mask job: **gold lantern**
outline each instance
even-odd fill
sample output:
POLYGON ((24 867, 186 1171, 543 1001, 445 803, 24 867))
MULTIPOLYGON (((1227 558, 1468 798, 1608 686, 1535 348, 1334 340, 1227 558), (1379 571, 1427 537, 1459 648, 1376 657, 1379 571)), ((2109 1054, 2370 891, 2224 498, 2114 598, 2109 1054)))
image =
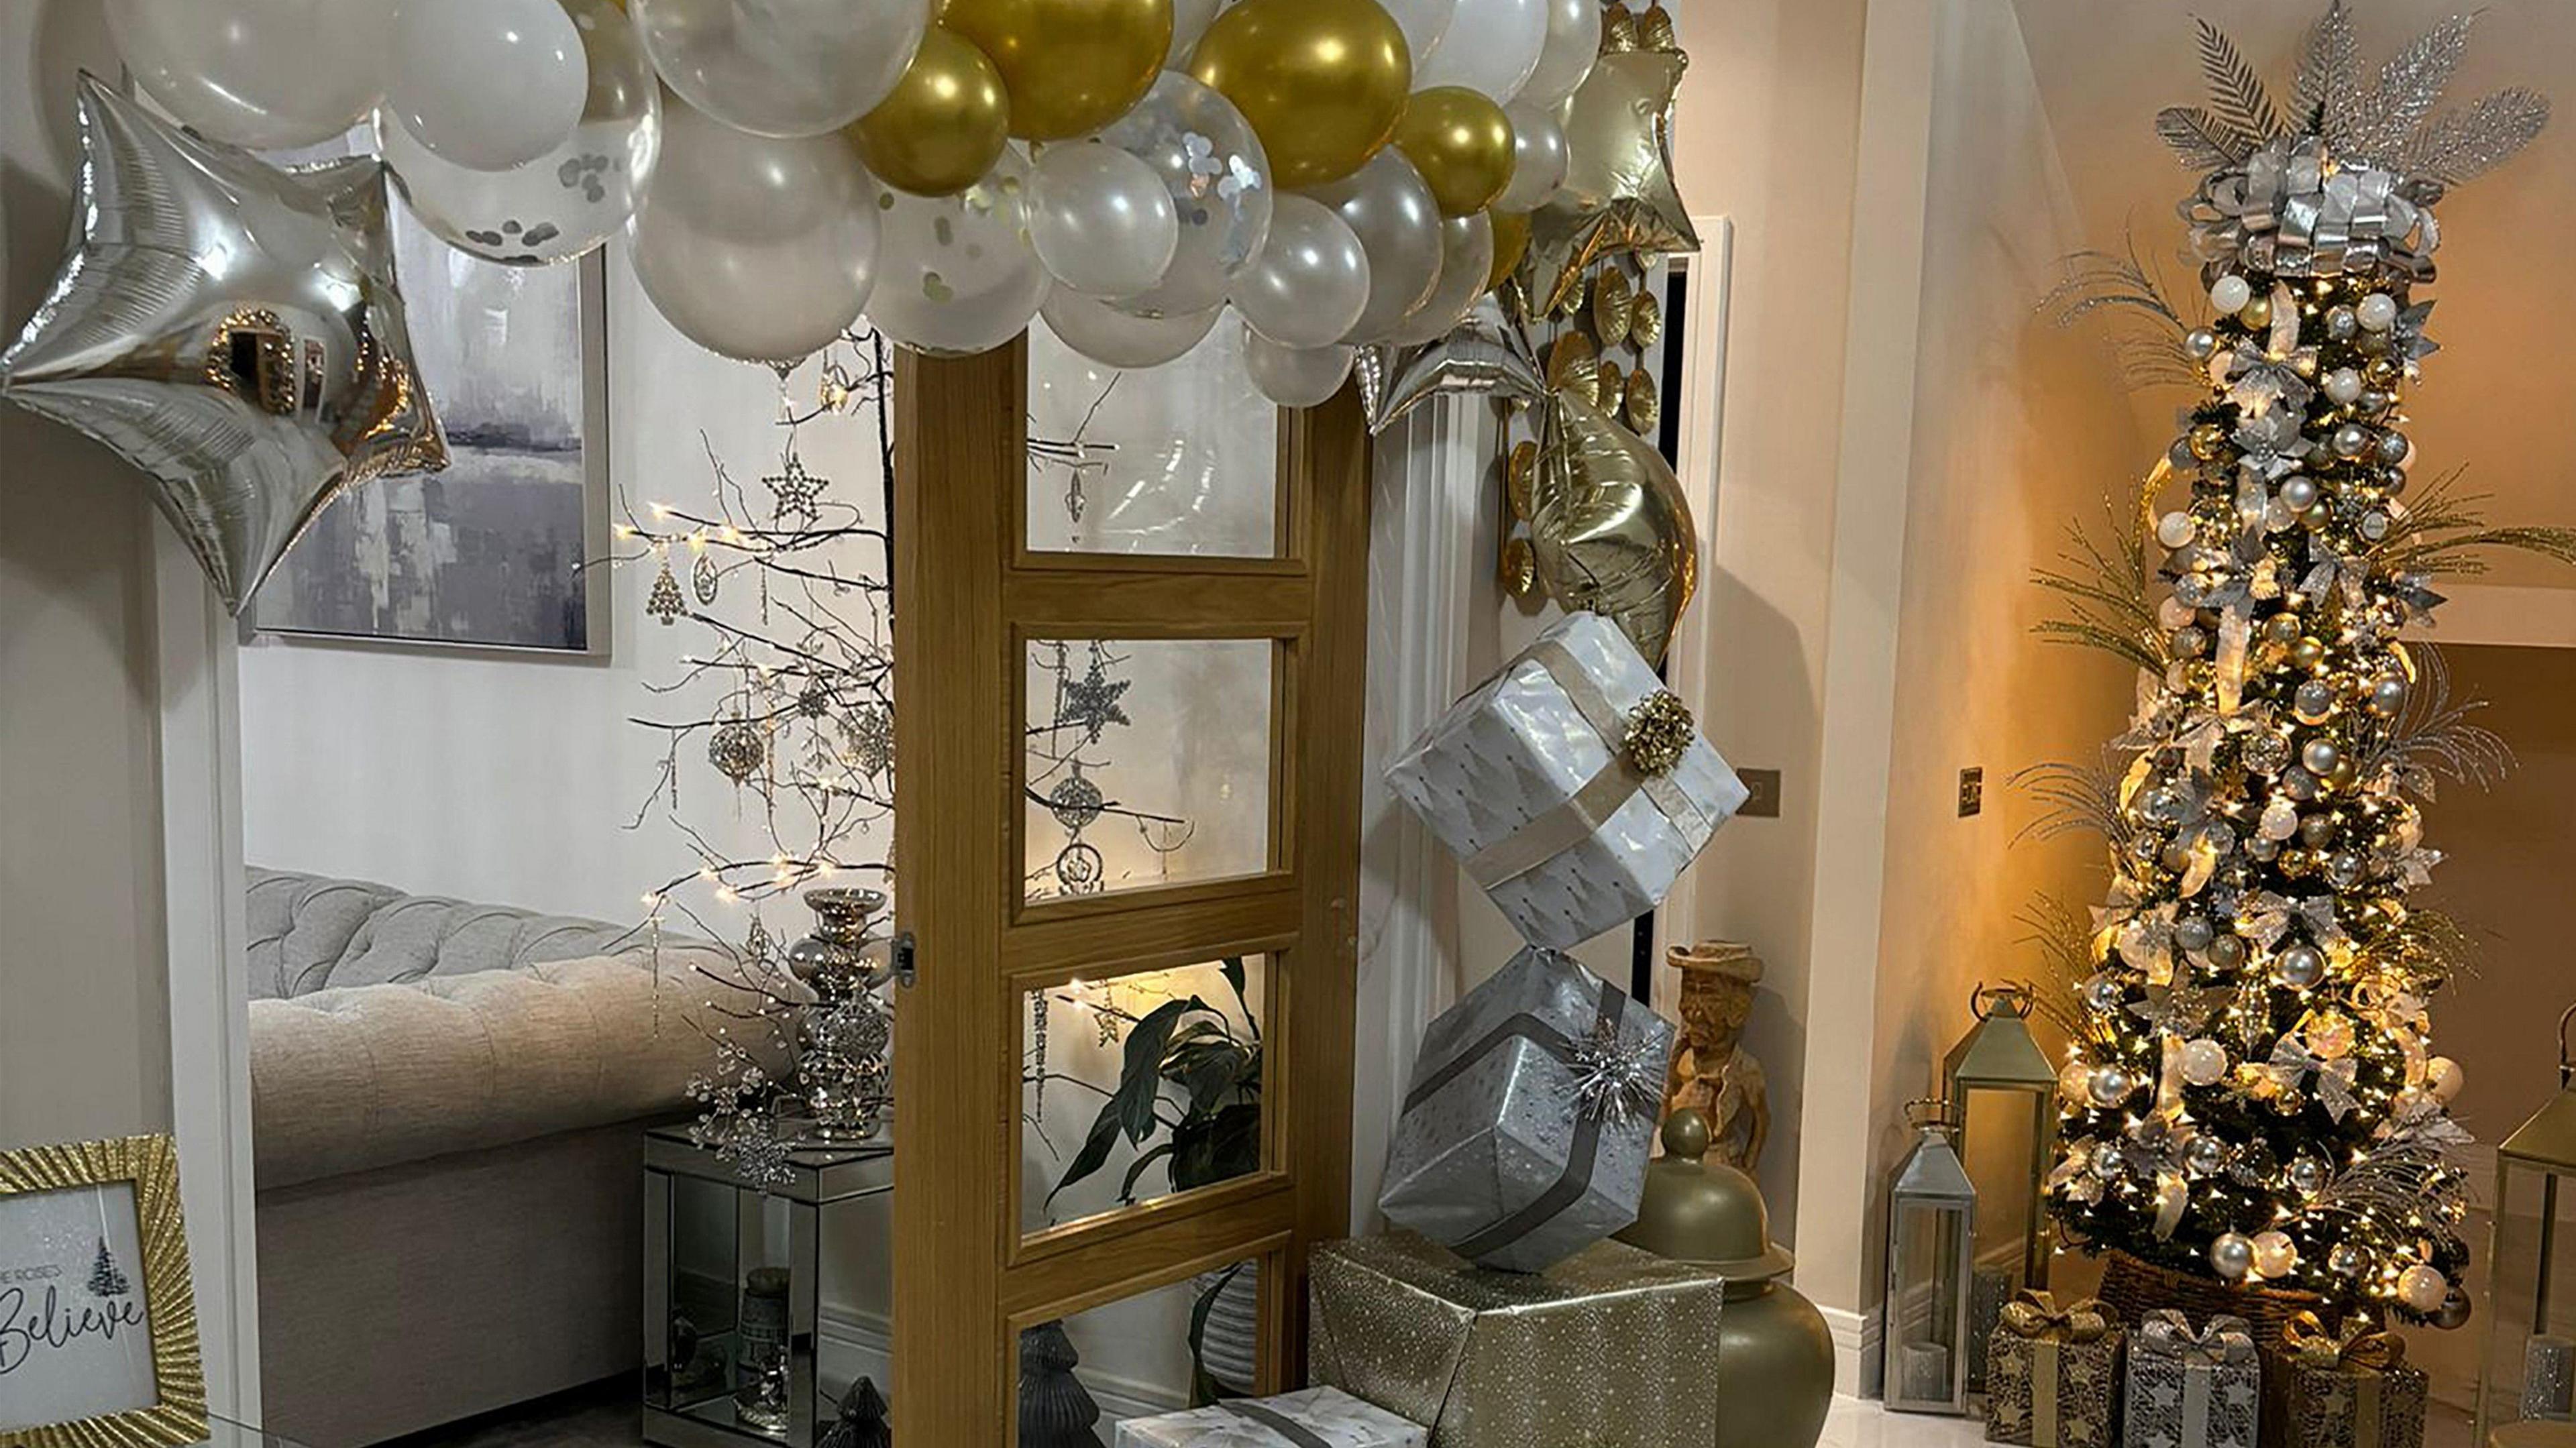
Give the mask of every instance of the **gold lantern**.
POLYGON ((2576 1179, 2576 1050, 2571 1050, 2570 1029, 2576 1022, 2574 1006, 2560 1020, 2560 1092, 2499 1146, 2489 1255, 2488 1322, 2479 1388, 2475 1441, 2482 1445, 2576 1445, 2576 1289, 2576 1265, 2559 1249, 2560 1215, 2576 1195, 2565 1188, 2576 1179))

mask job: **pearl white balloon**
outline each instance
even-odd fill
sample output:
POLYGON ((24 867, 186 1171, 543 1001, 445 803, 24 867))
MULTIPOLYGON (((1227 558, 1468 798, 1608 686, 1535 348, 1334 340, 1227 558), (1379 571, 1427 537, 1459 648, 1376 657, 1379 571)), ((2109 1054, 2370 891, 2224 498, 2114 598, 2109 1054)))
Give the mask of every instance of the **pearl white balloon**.
POLYGON ((1364 343, 1384 336, 1430 296, 1441 268, 1440 215, 1435 198, 1418 171, 1398 149, 1391 146, 1379 152, 1349 178, 1299 193, 1329 206, 1356 234, 1369 261, 1370 295, 1360 318, 1339 341, 1364 343))
POLYGON ((1398 326, 1389 340, 1406 345, 1428 342, 1447 334, 1464 318, 1484 289, 1493 261, 1493 238, 1489 217, 1482 211, 1442 222, 1442 262, 1439 280, 1430 297, 1398 326))
POLYGON ((1209 334, 1223 309, 1222 303, 1194 316, 1140 317, 1063 285, 1049 292, 1040 314, 1055 337, 1079 355, 1108 367, 1131 370, 1162 366, 1186 354, 1209 334))
POLYGON ((1513 173, 1503 192, 1490 204, 1492 209, 1515 213, 1531 212, 1547 201, 1563 185, 1570 158, 1564 133, 1554 114, 1523 99, 1506 108, 1506 116, 1513 129, 1515 158, 1513 173))
POLYGON ((590 78, 588 102, 580 125, 553 152, 523 166, 497 172, 458 167, 433 154, 390 115, 378 115, 378 145, 413 213, 434 233, 461 250, 504 264, 531 265, 567 261, 594 249, 627 222, 658 155, 661 122, 660 89, 625 13, 614 0, 561 0, 584 41, 590 78))
POLYGON ((786 140, 749 136, 675 100, 665 106, 661 153, 629 227, 629 250, 638 281, 666 320, 697 343, 720 354, 750 360, 792 362, 832 342, 858 319, 877 273, 880 225, 877 189, 846 144, 833 137, 786 140))
POLYGON ((1123 305, 1143 316, 1196 315, 1223 302, 1229 287, 1259 253, 1270 226, 1273 198, 1267 156, 1245 117, 1224 96, 1178 71, 1165 71, 1135 109, 1100 133, 1099 140, 1139 158, 1161 177, 1174 205, 1180 230, 1178 247, 1160 285, 1123 305))
POLYGON ((303 148, 332 140, 366 118, 383 96, 385 62, 392 43, 392 0, 108 0, 104 12, 119 55, 144 90, 171 115, 210 138, 258 150, 303 148))
POLYGON ((1461 0, 1381 0, 1381 6, 1395 21, 1405 37, 1413 66, 1419 70, 1439 45, 1453 24, 1461 0))
POLYGON ((635 21, 663 82, 693 106, 738 129, 779 137, 821 135, 854 121, 885 99, 908 68, 929 22, 931 0, 632 0, 635 21))
POLYGON ((893 341, 934 355, 967 355, 1002 345, 1028 326, 1048 294, 1052 282, 1029 241, 1026 204, 1031 167, 1016 147, 1011 147, 984 178, 954 197, 922 197, 889 190, 882 193, 885 223, 879 285, 867 310, 871 321, 893 341))
POLYGON ((1060 285, 1096 298, 1135 297, 1161 283, 1180 240, 1176 209, 1160 175, 1142 160, 1120 149, 1087 141, 1047 145, 1034 164, 1027 206, 1031 241, 1042 264, 1060 285))
POLYGON ((385 106, 427 150, 460 167, 498 171, 529 163, 561 146, 584 114, 588 91, 587 61, 577 28, 558 0, 394 0, 392 57, 386 80, 385 106))
POLYGON ((1284 407, 1309 407, 1322 404, 1341 390, 1353 365, 1355 348, 1337 344, 1311 348, 1284 347, 1246 326, 1242 338, 1243 366, 1254 385, 1265 397, 1284 407))
POLYGON ((1438 45, 1415 69, 1411 87, 1416 91, 1442 86, 1462 86, 1481 92, 1501 104, 1514 100, 1537 66, 1548 32, 1550 0, 1456 0, 1456 11, 1438 45))
POLYGON ((1275 200, 1268 239, 1252 266, 1236 281, 1231 299, 1252 329, 1288 347, 1317 347, 1339 342, 1358 321, 1370 298, 1369 261, 1354 231, 1323 203, 1301 195, 1282 195, 1275 200))
POLYGON ((1568 96, 1589 76, 1599 55, 1603 9, 1597 0, 1546 0, 1547 28, 1538 63, 1519 91, 1518 101, 1551 108, 1568 96))

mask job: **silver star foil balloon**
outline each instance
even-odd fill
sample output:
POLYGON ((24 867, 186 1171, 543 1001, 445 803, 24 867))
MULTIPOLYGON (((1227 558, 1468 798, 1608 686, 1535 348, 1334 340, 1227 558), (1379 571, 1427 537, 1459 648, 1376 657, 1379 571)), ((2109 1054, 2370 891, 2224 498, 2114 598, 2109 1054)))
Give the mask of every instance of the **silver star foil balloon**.
POLYGON ((1444 337, 1415 348, 1381 343, 1361 349, 1354 364, 1372 434, 1383 431, 1430 397, 1443 394, 1481 395, 1515 406, 1533 404, 1547 395, 1538 364, 1525 336, 1505 319, 1500 304, 1489 294, 1474 305, 1466 319, 1444 337))
POLYGON ((224 604, 237 615, 302 529, 344 487, 392 472, 443 468, 447 449, 412 357, 387 221, 383 165, 368 157, 288 171, 170 124, 84 73, 78 94, 79 171, 73 244, 44 300, 0 361, 0 396, 94 437, 150 476, 159 508, 193 549, 224 604))

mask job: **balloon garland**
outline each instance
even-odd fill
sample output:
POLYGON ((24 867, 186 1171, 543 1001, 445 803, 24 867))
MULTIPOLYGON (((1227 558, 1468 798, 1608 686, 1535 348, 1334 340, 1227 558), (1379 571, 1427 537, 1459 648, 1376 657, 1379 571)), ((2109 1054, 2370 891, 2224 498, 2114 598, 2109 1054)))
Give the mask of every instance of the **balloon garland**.
MULTIPOLYGON (((1600 0, 767 0, 337 0, 229 0, 217 25, 201 0, 107 0, 107 18, 140 89, 221 164, 290 181, 250 152, 319 143, 371 118, 392 180, 433 233, 477 257, 514 266, 563 264, 623 231, 642 290, 678 332, 720 355, 785 365, 831 343, 864 318, 900 345, 952 356, 1001 346, 1041 316, 1075 351, 1111 367, 1153 366, 1187 352, 1234 311, 1251 381, 1281 405, 1309 405, 1337 392, 1365 352, 1364 380, 1405 378, 1402 407, 1456 389, 1527 402, 1546 395, 1535 374, 1493 386, 1494 328, 1546 318, 1601 262, 1696 246, 1670 177, 1670 111, 1684 58, 1665 11, 1600 0), (1479 349, 1455 366, 1439 351, 1454 337, 1479 349), (1468 326, 1488 297, 1506 309, 1468 326)), ((27 380, 0 361, 0 391, 32 406, 27 380)), ((300 466, 299 488, 334 475, 319 455, 300 466)), ((54 306, 28 332, 79 321, 54 306)), ((376 288, 399 310, 389 270, 376 288)))

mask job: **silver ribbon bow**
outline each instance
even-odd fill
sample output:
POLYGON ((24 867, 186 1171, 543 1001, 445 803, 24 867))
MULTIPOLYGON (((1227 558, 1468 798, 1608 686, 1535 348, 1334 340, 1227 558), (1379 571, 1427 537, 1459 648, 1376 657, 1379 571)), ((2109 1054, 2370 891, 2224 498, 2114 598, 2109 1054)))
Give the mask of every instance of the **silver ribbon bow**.
POLYGON ((2251 1336, 2251 1327, 2242 1317, 2221 1314, 2210 1319, 2205 1328, 2195 1335, 2183 1313, 2174 1309, 2156 1309, 2145 1314, 2135 1338, 2133 1350, 2151 1356, 2181 1360, 2186 1365, 2205 1364, 2210 1366, 2259 1365, 2260 1355, 2251 1336))
POLYGON ((2249 157, 2242 170, 2215 174, 2179 210, 2191 226, 2194 251, 2205 262, 2299 277, 2367 272, 2386 266, 2425 281, 2433 276, 2439 228, 2428 206, 2441 194, 2439 186, 2367 166, 2342 163, 2329 156, 2321 136, 2279 136, 2249 157))
POLYGON ((2316 1074, 2318 1098, 2335 1122, 2339 1122, 2359 1105, 2354 1091, 2359 1064, 2350 1054, 2330 1061, 2314 1054, 2302 1039, 2294 1034, 2281 1037, 2274 1047, 2267 1070, 2278 1089, 2294 1092, 2309 1074, 2316 1074))

